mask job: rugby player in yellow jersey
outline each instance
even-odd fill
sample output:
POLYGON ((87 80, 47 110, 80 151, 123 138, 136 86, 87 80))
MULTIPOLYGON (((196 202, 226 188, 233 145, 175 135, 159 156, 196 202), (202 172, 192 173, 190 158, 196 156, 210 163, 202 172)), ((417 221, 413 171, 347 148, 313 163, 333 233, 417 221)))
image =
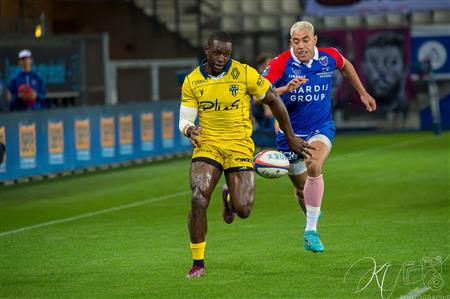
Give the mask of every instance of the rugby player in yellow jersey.
POLYGON ((186 76, 182 88, 182 97, 179 126, 182 133, 188 137, 194 148, 190 170, 190 185, 192 192, 191 209, 188 216, 188 224, 193 262, 193 268, 187 273, 187 278, 199 277, 205 274, 204 264, 205 238, 207 227, 206 211, 213 191, 224 171, 227 184, 222 187, 224 206, 224 220, 228 223, 233 222, 235 213, 241 218, 248 217, 253 205, 255 190, 255 176, 252 165, 254 146, 252 139, 252 126, 250 118, 250 95, 270 107, 281 128, 285 133, 289 146, 294 152, 304 155, 310 155, 310 146, 302 139, 294 135, 286 108, 268 80, 260 76, 254 68, 231 59, 232 41, 230 35, 224 32, 215 32, 210 36, 205 50, 206 58, 199 66, 186 76), (199 126, 194 125, 197 114, 199 118, 199 126))

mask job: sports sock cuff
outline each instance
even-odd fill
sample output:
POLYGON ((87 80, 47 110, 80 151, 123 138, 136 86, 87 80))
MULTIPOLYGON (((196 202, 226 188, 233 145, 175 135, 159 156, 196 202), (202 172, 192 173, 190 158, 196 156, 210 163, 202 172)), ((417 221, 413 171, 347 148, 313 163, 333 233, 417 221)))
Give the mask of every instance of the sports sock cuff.
POLYGON ((320 176, 315 177, 307 176, 307 179, 311 180, 315 180, 319 179, 323 177, 323 174, 318 175, 320 176))
POLYGON ((203 260, 204 258, 205 249, 206 245, 206 242, 196 243, 192 243, 191 241, 190 246, 193 260, 203 260))

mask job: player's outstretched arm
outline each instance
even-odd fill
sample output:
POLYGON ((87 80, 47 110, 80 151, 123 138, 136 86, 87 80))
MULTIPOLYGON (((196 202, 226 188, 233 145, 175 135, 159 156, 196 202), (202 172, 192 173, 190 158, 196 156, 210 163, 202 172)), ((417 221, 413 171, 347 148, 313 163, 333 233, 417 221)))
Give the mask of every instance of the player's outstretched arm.
POLYGON ((362 83, 354 67, 351 62, 346 59, 345 60, 344 66, 341 72, 345 79, 346 78, 359 94, 361 100, 369 112, 372 112, 376 110, 376 102, 374 98, 367 92, 362 83))
POLYGON ((312 156, 308 149, 314 149, 314 147, 310 146, 306 141, 295 135, 292 129, 291 123, 289 119, 289 115, 287 111, 285 106, 275 90, 271 86, 265 96, 261 101, 269 106, 272 112, 279 124, 281 129, 282 129, 288 142, 289 147, 296 153, 305 156, 312 156))

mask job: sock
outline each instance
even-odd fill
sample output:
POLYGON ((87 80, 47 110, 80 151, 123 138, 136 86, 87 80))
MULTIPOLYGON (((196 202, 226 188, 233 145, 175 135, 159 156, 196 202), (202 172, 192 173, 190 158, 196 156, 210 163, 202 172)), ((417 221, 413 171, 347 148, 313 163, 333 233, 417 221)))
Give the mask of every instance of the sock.
POLYGON ((308 175, 304 188, 304 193, 306 209, 306 219, 307 221, 305 231, 310 230, 317 230, 317 224, 318 218, 320 214, 320 209, 322 201, 324 191, 324 187, 323 174, 317 177, 309 177, 308 175))
POLYGON ((194 265, 198 264, 199 265, 201 264, 203 267, 204 254, 205 252, 206 242, 196 243, 192 243, 191 241, 190 246, 192 254, 192 257, 194 261, 194 265))

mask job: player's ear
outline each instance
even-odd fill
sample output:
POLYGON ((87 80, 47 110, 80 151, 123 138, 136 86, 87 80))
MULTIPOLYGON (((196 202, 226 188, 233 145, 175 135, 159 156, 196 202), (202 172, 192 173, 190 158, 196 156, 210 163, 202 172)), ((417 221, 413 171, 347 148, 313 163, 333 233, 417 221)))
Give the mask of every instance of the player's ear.
POLYGON ((318 41, 318 36, 316 35, 315 34, 313 38, 314 42, 314 45, 316 45, 318 41))

